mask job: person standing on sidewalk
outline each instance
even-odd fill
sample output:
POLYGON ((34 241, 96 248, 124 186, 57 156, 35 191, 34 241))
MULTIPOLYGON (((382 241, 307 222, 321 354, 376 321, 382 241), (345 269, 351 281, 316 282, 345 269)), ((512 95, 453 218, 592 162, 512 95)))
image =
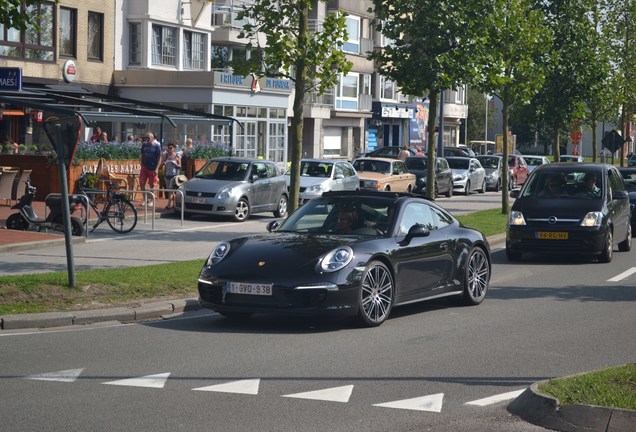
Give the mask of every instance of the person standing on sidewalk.
MULTIPOLYGON (((176 189, 175 177, 180 174, 181 166, 181 157, 176 151, 177 143, 173 141, 168 144, 168 149, 161 165, 164 166, 164 176, 167 189, 176 189)), ((169 209, 173 208, 174 200, 174 193, 168 191, 168 201, 165 209, 169 209)))
MULTIPOLYGON (((150 189, 154 189, 158 181, 158 173, 161 157, 161 146, 152 132, 148 132, 143 138, 143 143, 141 147, 141 156, 140 161, 141 167, 139 177, 139 183, 142 191, 146 191, 146 182, 150 189)), ((154 203, 150 199, 146 201, 146 195, 144 194, 143 200, 143 205, 151 206, 154 203)))

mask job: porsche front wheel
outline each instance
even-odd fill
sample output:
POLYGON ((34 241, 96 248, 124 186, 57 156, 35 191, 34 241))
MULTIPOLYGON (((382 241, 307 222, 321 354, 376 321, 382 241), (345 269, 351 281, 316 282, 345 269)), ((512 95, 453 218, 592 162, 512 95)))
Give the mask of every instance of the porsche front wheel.
POLYGON ((388 268, 382 263, 378 261, 372 261, 367 266, 362 277, 359 299, 359 304, 358 317, 361 324, 367 327, 372 327, 381 325, 388 317, 392 308, 395 290, 393 278, 388 268))

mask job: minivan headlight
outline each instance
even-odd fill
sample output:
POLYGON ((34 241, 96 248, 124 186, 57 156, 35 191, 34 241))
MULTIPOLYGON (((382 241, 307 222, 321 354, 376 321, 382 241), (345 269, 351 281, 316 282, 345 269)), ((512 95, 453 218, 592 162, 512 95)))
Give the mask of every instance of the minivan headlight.
POLYGON ((324 183, 317 183, 319 184, 314 184, 310 186, 305 189, 305 192, 314 193, 319 193, 325 191, 326 189, 323 184, 324 183))
POLYGON ((527 224, 523 215, 520 211, 511 211, 509 215, 508 224, 510 226, 523 226, 527 224))
POLYGON ((587 213, 581 222, 580 226, 589 227, 598 227, 601 225, 602 221, 602 212, 595 211, 597 212, 591 212, 587 213))

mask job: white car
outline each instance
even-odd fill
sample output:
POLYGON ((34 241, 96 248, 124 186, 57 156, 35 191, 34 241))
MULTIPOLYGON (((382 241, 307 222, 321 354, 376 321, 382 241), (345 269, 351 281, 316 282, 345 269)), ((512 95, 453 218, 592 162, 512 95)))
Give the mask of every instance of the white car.
MULTIPOLYGON (((300 169, 300 192, 299 199, 301 205, 307 201, 321 196, 323 192, 333 191, 352 190, 354 191, 359 189, 359 178, 357 173, 353 166, 349 162, 345 161, 322 159, 302 159, 300 169)), ((290 169, 284 174, 288 189, 290 185, 290 169)))
POLYGON ((446 157, 447 162, 453 173, 453 185, 454 189, 464 193, 465 195, 469 195, 473 190, 483 194, 486 190, 486 173, 478 159, 469 157, 446 157))
POLYGON ((550 163, 550 161, 546 156, 530 155, 523 155, 528 167, 528 171, 531 172, 538 166, 550 163))

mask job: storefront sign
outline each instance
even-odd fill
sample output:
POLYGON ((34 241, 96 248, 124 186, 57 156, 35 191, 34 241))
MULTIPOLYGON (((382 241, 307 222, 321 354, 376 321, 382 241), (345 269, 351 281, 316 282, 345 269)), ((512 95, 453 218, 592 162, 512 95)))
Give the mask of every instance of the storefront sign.
POLYGON ((260 91, 265 92, 291 93, 293 86, 292 82, 286 79, 272 78, 264 77, 256 80, 251 76, 242 76, 221 72, 214 72, 214 87, 237 88, 245 89, 254 92, 260 91))
MULTIPOLYGON (((114 174, 130 174, 139 173, 141 166, 140 164, 131 163, 129 162, 119 163, 119 164, 115 161, 105 161, 104 168, 105 169, 114 174)), ((82 165, 82 172, 88 172, 95 173, 98 167, 99 161, 90 161, 91 165, 82 165)))
POLYGON ((22 68, 0 68, 0 90, 18 91, 22 89, 22 68))
POLYGON ((68 83, 72 82, 75 78, 76 72, 76 66, 73 60, 68 60, 64 63, 62 71, 64 80, 68 83))
POLYGON ((381 117, 386 118, 415 118, 415 111, 413 108, 389 106, 382 106, 381 117))

